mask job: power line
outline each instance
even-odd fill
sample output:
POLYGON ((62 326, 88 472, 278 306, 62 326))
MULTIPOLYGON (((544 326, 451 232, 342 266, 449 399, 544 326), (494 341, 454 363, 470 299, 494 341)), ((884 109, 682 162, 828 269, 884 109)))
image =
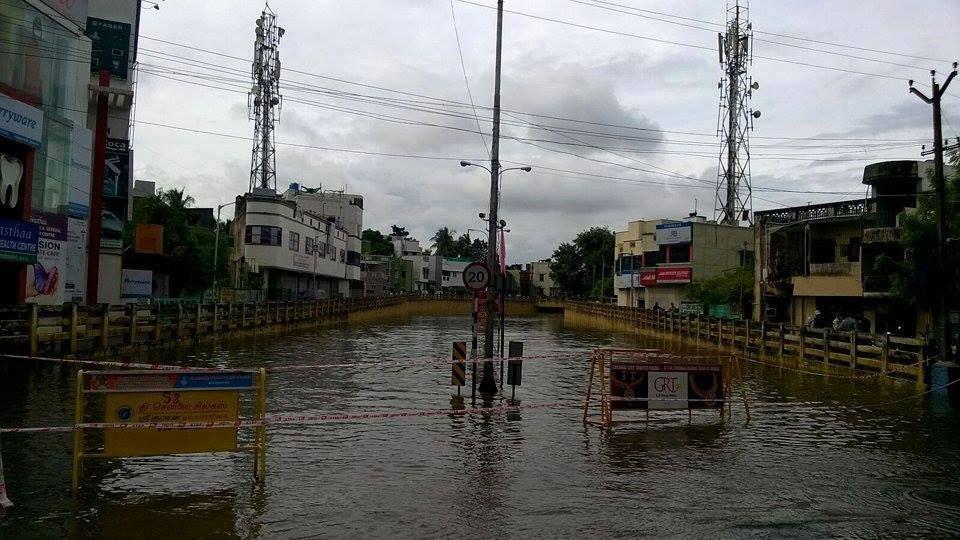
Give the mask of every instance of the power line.
MULTIPOLYGON (((591 3, 583 0, 568 0, 566 1, 609 11, 662 22, 705 31, 713 33, 715 29, 652 17, 631 11, 622 10, 607 6, 615 6, 630 10, 647 12, 651 11, 613 3, 595 0, 591 3), (605 6, 596 4, 607 4, 605 6)), ((761 38, 754 38, 754 41, 767 43, 843 57, 874 62, 917 70, 928 70, 928 68, 862 56, 821 49, 761 38)), ((704 23, 722 27, 722 25, 705 21, 697 21, 704 23)), ((754 30, 757 34, 761 32, 754 30)))
MULTIPOLYGON (((657 38, 588 25, 511 10, 503 11, 516 15, 578 28, 591 30, 638 39, 714 52, 716 48, 705 46, 657 38)), ((909 77, 903 77, 822 65, 754 54, 754 58, 802 66, 876 77, 904 81, 909 77)), ((490 6, 468 0, 455 0, 459 2, 487 9, 496 9, 490 6)))
POLYGON ((461 69, 463 76, 465 85, 473 114, 477 125, 478 133, 481 139, 483 146, 489 157, 490 151, 483 134, 470 86, 469 80, 465 66, 456 17, 455 8, 453 0, 450 0, 449 4, 450 6, 452 22, 455 33, 456 40, 461 69))
MULTIPOLYGON (((435 101, 441 106, 448 105, 467 107, 475 107, 488 110, 489 108, 437 97, 421 94, 339 78, 316 74, 287 67, 286 71, 346 84, 435 101)), ((716 133, 700 133, 684 131, 666 130, 627 125, 588 121, 515 110, 509 110, 511 113, 575 123, 631 130, 709 137, 715 137, 716 133)), ((832 141, 896 142, 925 142, 927 139, 895 139, 836 137, 794 137, 754 136, 755 139, 783 140, 832 141)), ((245 62, 250 62, 244 58, 147 36, 140 36, 142 38, 192 50, 245 62)), ((177 58, 183 58, 164 52, 141 48, 142 51, 156 52, 177 58)), ((379 96, 378 99, 396 99, 379 96)), ((196 62, 207 64, 209 63, 196 60, 196 62)), ((359 94, 366 97, 376 97, 367 95, 359 94)))

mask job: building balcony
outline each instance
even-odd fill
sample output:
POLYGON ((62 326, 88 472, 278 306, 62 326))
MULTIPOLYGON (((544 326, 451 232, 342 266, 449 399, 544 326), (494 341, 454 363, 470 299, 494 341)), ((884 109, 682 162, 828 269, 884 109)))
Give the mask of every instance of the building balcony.
POLYGON ((860 262, 834 262, 832 263, 811 263, 809 266, 809 274, 812 276, 846 276, 859 277, 860 273, 860 262))
POLYGON ((614 287, 617 289, 627 289, 632 287, 633 279, 633 274, 627 273, 625 274, 616 274, 614 277, 614 287))
POLYGON ((863 277, 863 289, 865 297, 882 297, 889 296, 892 285, 892 276, 889 274, 880 274, 876 275, 867 275, 863 277))
POLYGON ((850 275, 812 275, 810 276, 796 276, 792 277, 793 291, 793 296, 818 297, 862 297, 864 293, 863 287, 858 278, 850 275))
POLYGON ((900 239, 900 229, 896 227, 877 227, 875 228, 864 228, 863 233, 862 241, 864 244, 879 243, 889 243, 898 242, 900 239))

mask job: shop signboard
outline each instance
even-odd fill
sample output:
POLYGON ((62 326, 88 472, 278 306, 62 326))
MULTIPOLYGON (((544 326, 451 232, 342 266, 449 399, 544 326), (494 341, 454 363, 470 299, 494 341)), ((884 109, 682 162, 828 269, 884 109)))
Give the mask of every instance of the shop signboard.
POLYGON ((36 262, 38 252, 39 228, 37 224, 5 219, 0 219, 0 261, 7 262, 32 264, 36 262))
POLYGON ((680 314, 703 315, 703 305, 696 302, 682 301, 680 305, 680 314))
POLYGON ((64 303, 64 280, 63 276, 65 272, 67 244, 67 216, 42 212, 35 212, 31 219, 39 228, 39 235, 36 261, 27 268, 26 285, 26 296, 28 301, 46 305, 58 305, 64 303))
POLYGON ((673 222, 671 223, 664 223, 656 225, 655 236, 655 242, 659 245, 664 245, 688 243, 692 242, 692 227, 690 222, 673 222))
POLYGON ((645 287, 654 286, 657 284, 656 273, 656 269, 651 269, 649 270, 641 270, 639 273, 639 284, 645 287))
POLYGON ((122 269, 121 290, 121 298, 151 298, 153 291, 153 272, 149 270, 122 269))
POLYGON ((136 226, 135 233, 134 252, 141 254, 148 254, 163 255, 163 237, 164 229, 163 225, 138 223, 136 226))
POLYGON ((724 386, 721 365, 676 364, 647 364, 632 362, 612 362, 610 369, 610 385, 611 407, 615 409, 646 409, 653 410, 722 408, 724 400, 724 386))
POLYGON ((0 93, 0 137, 8 139, 35 148, 39 148, 42 142, 43 122, 43 111, 0 93))
POLYGON ((656 270, 656 284, 679 284, 690 283, 692 280, 692 267, 658 267, 656 270))
POLYGON ((88 16, 86 24, 86 34, 92 41, 91 66, 91 72, 98 72, 106 69, 115 77, 126 80, 128 76, 128 66, 130 59, 131 24, 96 18, 88 16))
POLYGON ((88 224, 87 219, 68 218, 65 263, 64 289, 65 301, 71 301, 78 298, 82 300, 85 296, 86 276, 86 265, 87 261, 86 254, 87 230, 88 224))

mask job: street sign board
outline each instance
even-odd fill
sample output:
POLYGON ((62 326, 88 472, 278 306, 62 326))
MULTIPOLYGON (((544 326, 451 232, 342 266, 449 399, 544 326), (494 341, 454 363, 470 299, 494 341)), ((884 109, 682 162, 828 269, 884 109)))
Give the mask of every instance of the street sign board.
POLYGON ((610 366, 610 385, 611 407, 615 409, 647 409, 651 410, 674 409, 699 409, 722 408, 725 397, 721 365, 711 365, 647 364, 631 362, 613 362, 610 366))
MULTIPOLYGON (((235 422, 238 418, 238 390, 215 390, 211 391, 177 392, 124 392, 107 394, 105 411, 107 423, 149 423, 154 422, 177 423, 235 422)), ((135 429, 109 428, 105 430, 104 443, 104 455, 114 457, 160 455, 225 451, 235 451, 237 444, 237 429, 230 427, 191 430, 175 429, 135 429)))
POLYGON ((489 268, 484 263, 478 262, 473 262, 465 267, 462 275, 464 286, 474 291, 482 290, 488 287, 490 283, 491 275, 489 268))

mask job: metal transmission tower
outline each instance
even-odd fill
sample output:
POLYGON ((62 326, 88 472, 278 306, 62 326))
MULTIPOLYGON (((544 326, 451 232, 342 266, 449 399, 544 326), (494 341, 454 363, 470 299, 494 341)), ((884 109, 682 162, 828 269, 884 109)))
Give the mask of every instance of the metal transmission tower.
POLYGON ((267 5, 256 23, 254 57, 251 74, 253 85, 248 96, 248 104, 249 118, 255 122, 253 147, 251 164, 249 192, 254 193, 257 189, 276 192, 276 170, 275 145, 273 136, 281 105, 281 96, 279 88, 280 71, 279 42, 284 33, 284 29, 276 25, 276 15, 267 5))
POLYGON ((718 34, 719 59, 726 76, 720 82, 720 103, 718 132, 723 139, 723 150, 720 157, 716 192, 715 219, 720 223, 736 225, 742 220, 752 222, 752 191, 750 177, 749 133, 753 128, 753 119, 760 116, 759 111, 750 110, 749 103, 753 91, 760 87, 748 75, 748 68, 752 63, 752 26, 749 20, 749 6, 736 0, 727 3, 726 34, 718 34))

